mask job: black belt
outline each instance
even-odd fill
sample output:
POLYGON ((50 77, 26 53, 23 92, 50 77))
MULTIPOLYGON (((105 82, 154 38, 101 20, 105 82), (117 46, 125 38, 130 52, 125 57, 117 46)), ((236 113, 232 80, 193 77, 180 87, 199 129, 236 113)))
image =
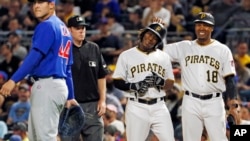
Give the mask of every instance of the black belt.
POLYGON ((65 79, 62 77, 58 77, 52 76, 40 77, 36 77, 32 76, 31 79, 32 80, 37 81, 41 79, 46 79, 50 78, 55 79, 65 79))
POLYGON ((151 105, 156 103, 160 101, 165 100, 165 97, 159 97, 161 98, 154 98, 149 100, 143 99, 138 98, 138 99, 133 98, 129 98, 129 100, 134 101, 138 101, 140 103, 151 105), (159 99, 159 101, 157 100, 159 99))
MULTIPOLYGON (((185 92, 186 95, 190 95, 190 93, 191 93, 191 97, 192 96, 199 99, 203 100, 207 100, 212 98, 213 96, 213 94, 201 95, 194 93, 189 92, 190 91, 185 91, 185 92)), ((222 94, 220 93, 216 93, 216 96, 214 97, 218 97, 222 94)))

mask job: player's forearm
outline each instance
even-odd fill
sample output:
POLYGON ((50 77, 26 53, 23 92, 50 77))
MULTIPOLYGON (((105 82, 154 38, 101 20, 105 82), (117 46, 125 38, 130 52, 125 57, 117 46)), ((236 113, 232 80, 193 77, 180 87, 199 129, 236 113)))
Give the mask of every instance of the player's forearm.
POLYGON ((67 66, 67 73, 66 82, 68 89, 68 96, 67 100, 74 99, 74 92, 73 83, 71 71, 71 66, 67 66))
POLYGON ((114 82, 114 86, 119 89, 125 91, 129 91, 130 89, 130 84, 132 83, 128 83, 121 79, 117 80, 119 79, 114 79, 113 82, 114 82))
POLYGON ((23 79, 26 75, 30 73, 33 69, 40 61, 43 56, 43 55, 40 51, 33 49, 32 49, 25 59, 22 64, 19 68, 13 75, 10 79, 14 81, 16 83, 23 79))
POLYGON ((102 79, 98 79, 98 88, 99 92, 100 100, 105 101, 106 101, 106 78, 100 78, 102 79))
POLYGON ((237 93, 236 84, 234 78, 234 76, 232 75, 225 77, 226 89, 226 94, 227 94, 229 99, 236 99, 237 97, 237 93))

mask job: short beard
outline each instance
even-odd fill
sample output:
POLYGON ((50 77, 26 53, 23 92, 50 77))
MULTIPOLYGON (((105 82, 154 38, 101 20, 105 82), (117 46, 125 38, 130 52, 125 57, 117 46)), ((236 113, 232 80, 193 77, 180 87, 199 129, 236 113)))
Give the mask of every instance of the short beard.
POLYGON ((207 43, 205 42, 209 39, 203 38, 197 38, 197 43, 201 45, 206 45, 207 43))

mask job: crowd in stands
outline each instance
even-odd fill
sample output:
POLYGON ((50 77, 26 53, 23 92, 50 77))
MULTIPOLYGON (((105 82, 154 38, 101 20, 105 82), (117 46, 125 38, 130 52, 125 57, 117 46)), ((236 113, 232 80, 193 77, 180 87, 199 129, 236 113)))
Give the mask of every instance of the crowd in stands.
MULTIPOLYGON (((250 16, 250 0, 58 0, 56 4, 56 13, 59 18, 66 23, 69 17, 76 14, 84 16, 89 25, 86 31, 97 31, 87 35, 88 39, 98 44, 101 50, 110 72, 106 77, 107 85, 107 111, 103 118, 105 122, 105 141, 115 141, 122 140, 125 134, 124 113, 126 105, 126 99, 121 91, 114 87, 111 76, 115 68, 116 60, 121 52, 136 45, 138 39, 137 35, 140 30, 149 24, 152 17, 156 16, 162 18, 169 33, 165 38, 165 43, 174 42, 166 37, 175 38, 178 34, 184 33, 181 39, 194 40, 194 26, 193 21, 195 15, 202 11, 211 12, 215 19, 215 24, 213 37, 223 43, 228 43, 227 37, 228 33, 227 30, 237 28, 246 30, 239 30, 242 32, 236 34, 238 40, 233 44, 228 45, 234 54, 235 64, 237 75, 236 79, 239 96, 241 100, 238 107, 240 111, 239 124, 250 124, 250 56, 249 52, 250 40, 242 36, 250 34, 250 16), (132 33, 127 31, 135 31, 132 33)), ((26 0, 0 0, 0 32, 5 32, 4 37, 0 37, 0 87, 16 71, 29 51, 31 43, 27 44, 23 44, 23 39, 31 37, 24 33, 28 31, 33 31, 38 22, 34 17, 30 9, 32 5, 26 0)), ((0 140, 15 138, 16 140, 20 137, 22 141, 28 141, 26 131, 27 131, 28 117, 30 105, 29 100, 30 88, 32 83, 29 79, 25 79, 17 85, 15 89, 9 97, 4 97, 0 94, 0 140)), ((171 92, 167 92, 166 105, 170 111, 175 133, 176 141, 182 141, 181 126, 181 106, 183 91, 181 85, 180 69, 177 64, 173 64, 173 69, 176 80, 171 92)), ((153 134, 149 133, 148 141, 158 141, 153 134)), ((204 128, 204 135, 201 139, 201 141, 209 140, 204 128)))

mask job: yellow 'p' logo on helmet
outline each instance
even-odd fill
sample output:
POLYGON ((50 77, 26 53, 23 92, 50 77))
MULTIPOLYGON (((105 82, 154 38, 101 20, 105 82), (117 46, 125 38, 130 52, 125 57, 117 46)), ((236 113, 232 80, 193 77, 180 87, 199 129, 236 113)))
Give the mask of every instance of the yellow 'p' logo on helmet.
POLYGON ((207 16, 206 15, 205 13, 201 13, 200 18, 203 19, 207 16))
POLYGON ((156 31, 160 31, 162 28, 159 26, 158 25, 155 29, 156 31))

